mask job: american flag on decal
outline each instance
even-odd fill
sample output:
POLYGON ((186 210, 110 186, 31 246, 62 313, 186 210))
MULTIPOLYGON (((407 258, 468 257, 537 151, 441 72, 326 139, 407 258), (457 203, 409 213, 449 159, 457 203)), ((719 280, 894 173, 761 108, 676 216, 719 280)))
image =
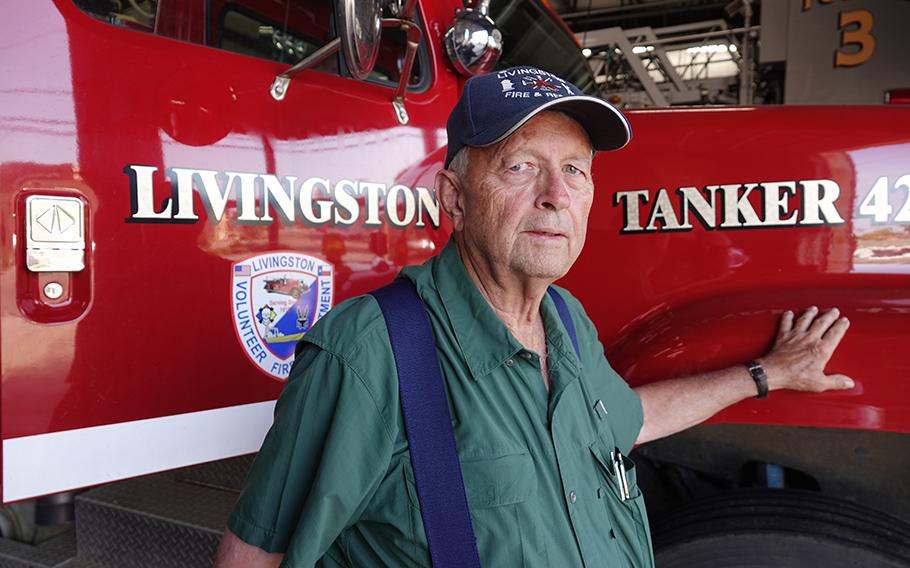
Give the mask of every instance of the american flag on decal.
POLYGON ((239 264, 234 266, 234 277, 249 277, 251 274, 250 266, 245 264, 239 264))

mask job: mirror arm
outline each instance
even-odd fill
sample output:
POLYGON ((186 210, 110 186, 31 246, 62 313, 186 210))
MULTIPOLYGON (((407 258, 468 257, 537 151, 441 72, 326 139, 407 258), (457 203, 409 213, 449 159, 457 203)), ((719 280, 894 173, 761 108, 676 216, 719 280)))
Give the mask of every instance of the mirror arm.
POLYGON ((472 4, 471 8, 478 13, 483 16, 489 16, 489 7, 492 0, 475 0, 472 4))
POLYGON ((417 0, 407 0, 404 10, 402 14, 402 19, 409 19, 412 17, 415 7, 417 3, 417 0))
MULTIPOLYGON (((392 103, 399 122, 404 125, 410 120, 404 104, 406 93, 414 63, 422 36, 421 28, 414 22, 403 18, 387 18, 381 20, 382 28, 399 28, 406 33, 407 49, 398 84, 392 103)), ((303 70, 317 65, 341 49, 341 37, 332 40, 290 68, 276 76, 270 88, 270 93, 275 100, 283 100, 289 87, 291 76, 303 70)), ((416 4, 416 0, 408 0, 404 14, 412 13, 416 4)))
POLYGON ((341 44, 341 38, 336 37, 320 48, 290 68, 276 76, 270 88, 270 93, 275 100, 283 100, 289 86, 291 76, 307 68, 316 66, 332 55, 339 51, 341 44))
MULTIPOLYGON (((409 20, 388 18, 382 20, 383 28, 400 27, 406 34, 407 49, 404 63, 401 72, 398 86, 392 103, 398 119, 401 124, 405 124, 410 120, 404 105, 405 97, 417 51, 422 37, 421 29, 417 24, 409 20)), ((413 4, 415 0, 409 0, 409 7, 413 4)))

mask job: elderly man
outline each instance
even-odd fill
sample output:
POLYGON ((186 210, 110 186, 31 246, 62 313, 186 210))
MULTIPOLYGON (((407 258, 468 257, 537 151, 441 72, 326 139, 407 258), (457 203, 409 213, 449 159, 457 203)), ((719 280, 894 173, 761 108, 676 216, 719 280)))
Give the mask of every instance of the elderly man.
MULTIPOLYGON (((835 310, 783 314, 774 348, 756 363, 630 389, 607 363, 593 325, 578 302, 562 289, 555 291, 567 304, 578 347, 547 288, 569 270, 584 245, 587 219, 595 191, 591 171, 593 151, 620 148, 630 137, 629 125, 618 111, 557 77, 535 68, 515 68, 469 80, 448 124, 449 146, 445 169, 436 176, 436 191, 454 229, 450 242, 424 265, 408 267, 400 275, 413 283, 429 317, 444 382, 479 559, 484 566, 651 566, 653 561, 645 515, 630 463, 623 456, 632 446, 680 431, 743 399, 777 389, 820 391, 853 387, 848 377, 822 372, 849 325, 835 310)), ((427 542, 400 403, 396 369, 386 324, 374 297, 364 296, 341 303, 319 322, 304 339, 289 380, 276 408, 274 424, 255 462, 220 548, 216 566, 312 566, 321 559, 328 566, 430 566, 427 542)))

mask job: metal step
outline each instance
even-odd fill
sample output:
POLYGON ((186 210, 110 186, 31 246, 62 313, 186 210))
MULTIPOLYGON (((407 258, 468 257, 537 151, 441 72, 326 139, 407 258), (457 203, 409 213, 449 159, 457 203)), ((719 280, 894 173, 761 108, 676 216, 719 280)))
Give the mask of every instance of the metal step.
POLYGON ((6 539, 0 538, 0 568, 58 568, 69 567, 68 561, 76 554, 75 532, 71 528, 36 545, 31 545, 6 539))
MULTIPOLYGON (((120 568, 184 568, 209 567, 227 519, 239 493, 183 480, 179 474, 165 473, 106 485, 86 492, 76 497, 76 537, 79 561, 120 568)), ((74 564, 79 567, 92 565, 74 564)))
POLYGON ((241 489, 253 456, 244 456, 110 484, 82 492, 75 500, 76 523, 38 529, 36 546, 0 537, 0 568, 182 568, 209 567, 230 511, 241 489))
POLYGON ((239 492, 242 488, 255 454, 251 454, 234 458, 226 459, 181 469, 174 472, 175 479, 210 487, 239 492))
POLYGON ((116 566, 107 565, 92 561, 85 560, 74 558, 58 566, 57 568, 116 568, 116 566))

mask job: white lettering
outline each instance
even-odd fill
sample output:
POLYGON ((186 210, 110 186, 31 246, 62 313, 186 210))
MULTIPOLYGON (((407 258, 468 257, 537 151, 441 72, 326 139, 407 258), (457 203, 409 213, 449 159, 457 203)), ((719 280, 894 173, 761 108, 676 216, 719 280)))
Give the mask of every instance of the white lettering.
POLYGON ((380 226, 382 223, 379 213, 380 208, 379 203, 380 197, 385 194, 386 186, 383 184, 376 183, 360 182, 360 190, 366 195, 366 203, 367 215, 363 225, 370 226, 380 226))
POLYGON ((304 181, 301 186, 299 191, 298 200, 299 209, 304 219, 309 223, 315 225, 319 225, 327 223, 331 216, 331 202, 324 200, 314 200, 314 190, 318 184, 321 187, 323 195, 327 195, 329 191, 329 180, 325 178, 311 177, 304 181), (319 210, 318 214, 314 209, 314 204, 319 210))
POLYGON ((286 225, 299 221, 311 225, 333 224, 337 226, 351 226, 359 223, 368 227, 378 227, 388 223, 399 228, 407 226, 439 228, 440 222, 440 207, 434 190, 423 187, 395 184, 388 190, 386 184, 341 178, 333 185, 330 179, 316 176, 308 178, 298 185, 298 177, 251 173, 180 168, 169 168, 166 173, 170 183, 170 195, 162 200, 156 211, 153 178, 158 169, 153 166, 129 165, 122 170, 130 177, 131 214, 128 221, 155 223, 195 223, 200 219, 195 210, 195 196, 197 192, 210 222, 218 223, 224 220, 229 200, 236 202, 236 216, 232 221, 239 224, 271 224, 277 219, 286 225))
POLYGON ((734 228, 738 227, 760 225, 761 221, 748 199, 750 194, 758 185, 756 184, 731 184, 733 185, 710 186, 707 189, 719 187, 722 191, 724 207, 723 214, 723 221, 720 227, 727 228, 734 228), (740 195, 740 188, 744 188, 744 192, 740 195))
POLYGON ((872 188, 863 200, 859 207, 859 214, 862 216, 872 216, 875 223, 886 223, 894 210, 890 204, 888 179, 885 175, 877 179, 872 188))
POLYGON ((650 231, 654 231, 658 230, 657 221, 660 220, 664 230, 677 230, 681 228, 678 218, 674 210, 666 189, 660 189, 657 194, 646 230, 650 231))
POLYGON ((334 186, 334 198, 338 206, 333 213, 333 223, 341 225, 351 225, 355 223, 359 215, 359 203, 355 195, 359 195, 360 191, 356 183, 350 180, 341 180, 334 186), (342 212, 347 213, 347 217, 343 217, 342 212))
MULTIPOLYGON (((832 225, 845 223, 835 205, 841 191, 836 181, 824 180, 782 181, 740 184, 710 185, 703 187, 679 187, 675 192, 675 200, 664 187, 652 193, 648 190, 620 191, 614 194, 614 206, 621 207, 623 218, 621 233, 690 230, 694 228, 693 214, 705 229, 745 229, 769 227, 832 225), (647 207, 647 225, 641 225, 642 207, 647 207), (800 198, 800 207, 791 206, 792 198, 800 198), (758 213, 752 201, 760 202, 762 214, 758 213), (717 216, 718 208, 721 214, 719 222, 717 216)), ((885 186, 886 182, 875 186, 870 194, 877 197, 866 197, 860 208, 860 215, 884 217, 880 185, 885 186)), ((910 175, 905 181, 910 191, 910 175)))
POLYGON ((227 188, 233 187, 235 178, 240 180, 240 188, 236 195, 235 200, 239 202, 238 205, 239 213, 237 219, 242 222, 253 223, 260 221, 256 209, 255 181, 259 174, 248 173, 224 172, 228 177, 227 188))
POLYGON ((789 213, 789 196, 796 194, 796 184, 792 181, 786 181, 784 182, 764 182, 760 185, 764 188, 763 198, 764 196, 764 220, 763 224, 767 226, 778 226, 795 225, 798 221, 795 211, 785 218, 780 217, 789 213))
POLYGON ((192 184, 194 176, 198 176, 202 183, 202 192, 199 193, 208 215, 209 220, 214 223, 220 222, 225 211, 229 193, 229 185, 222 189, 217 177, 218 172, 210 170, 191 170, 179 168, 172 168, 171 170, 177 177, 179 183, 183 183, 192 184), (180 176, 186 176, 184 179, 180 176))
POLYGON ((617 192, 614 196, 614 205, 618 205, 624 201, 623 219, 624 219, 622 232, 636 232, 644 230, 640 221, 640 205, 648 202, 648 190, 639 190, 635 191, 629 191, 617 192))
POLYGON ((173 219, 192 221, 198 220, 199 217, 195 214, 194 208, 193 197, 194 191, 192 173, 186 176, 186 170, 178 173, 173 170, 169 170, 169 176, 172 186, 176 185, 177 201, 177 211, 173 219))
POLYGON ((803 189, 803 217, 801 221, 802 225, 840 224, 845 223, 835 206, 835 202, 840 194, 840 189, 837 183, 832 180, 806 180, 799 182, 803 189))
POLYGON ((396 227, 402 228, 411 223, 415 215, 416 208, 414 195, 407 186, 399 185, 395 185, 389 189, 386 198, 386 214, 391 224, 396 227), (400 217, 399 212, 399 205, 403 204, 404 213, 400 217))
POLYGON ((417 186, 416 188, 418 201, 417 220, 416 227, 425 227, 424 211, 429 218, 431 226, 438 229, 440 220, 440 206, 434 192, 426 188, 417 186))
POLYGON ((157 220, 155 219, 167 220, 171 219, 172 198, 168 197, 164 202, 166 204, 160 212, 156 212, 154 206, 153 175, 159 168, 152 166, 130 165, 124 170, 130 176, 132 205, 132 218, 136 219, 157 220), (131 173, 125 170, 133 170, 131 173))
POLYGON ((289 224, 293 223, 295 218, 294 195, 294 186, 298 177, 290 176, 286 176, 287 184, 287 190, 276 176, 267 174, 260 176, 263 183, 263 213, 260 221, 270 222, 274 221, 270 214, 270 210, 271 206, 275 206, 276 212, 280 217, 283 223, 289 224))

